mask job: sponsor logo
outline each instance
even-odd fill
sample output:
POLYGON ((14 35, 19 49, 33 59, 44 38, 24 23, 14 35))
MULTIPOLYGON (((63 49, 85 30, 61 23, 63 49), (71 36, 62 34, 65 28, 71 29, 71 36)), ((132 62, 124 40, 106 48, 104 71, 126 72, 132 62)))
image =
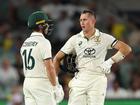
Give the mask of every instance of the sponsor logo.
POLYGON ((96 51, 94 48, 87 48, 84 50, 84 54, 83 57, 92 57, 96 58, 96 56, 94 55, 96 51))

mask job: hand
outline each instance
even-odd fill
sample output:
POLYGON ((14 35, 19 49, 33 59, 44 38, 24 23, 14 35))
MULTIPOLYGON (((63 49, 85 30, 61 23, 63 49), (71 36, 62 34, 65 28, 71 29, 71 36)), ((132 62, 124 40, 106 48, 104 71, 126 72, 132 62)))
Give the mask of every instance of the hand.
POLYGON ((59 103, 63 100, 64 96, 64 92, 62 86, 59 84, 55 86, 54 89, 54 95, 57 103, 59 103))
POLYGON ((111 58, 102 63, 99 67, 101 68, 102 72, 107 74, 110 73, 112 65, 114 62, 111 58))

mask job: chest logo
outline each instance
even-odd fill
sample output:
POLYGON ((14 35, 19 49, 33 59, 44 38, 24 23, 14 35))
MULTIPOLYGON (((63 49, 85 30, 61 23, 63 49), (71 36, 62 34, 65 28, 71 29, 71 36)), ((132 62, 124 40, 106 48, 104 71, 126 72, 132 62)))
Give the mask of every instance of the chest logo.
POLYGON ((94 54, 95 54, 96 50, 93 48, 87 48, 84 50, 84 54, 90 56, 94 54))

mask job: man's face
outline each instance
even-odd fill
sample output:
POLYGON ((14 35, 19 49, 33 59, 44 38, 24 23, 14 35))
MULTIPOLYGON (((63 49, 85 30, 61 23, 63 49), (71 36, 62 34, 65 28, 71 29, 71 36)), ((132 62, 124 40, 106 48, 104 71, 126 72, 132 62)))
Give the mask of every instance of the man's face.
POLYGON ((93 29, 94 26, 96 21, 94 16, 93 16, 88 13, 83 13, 85 14, 81 14, 80 19, 80 25, 83 31, 87 32, 93 29))

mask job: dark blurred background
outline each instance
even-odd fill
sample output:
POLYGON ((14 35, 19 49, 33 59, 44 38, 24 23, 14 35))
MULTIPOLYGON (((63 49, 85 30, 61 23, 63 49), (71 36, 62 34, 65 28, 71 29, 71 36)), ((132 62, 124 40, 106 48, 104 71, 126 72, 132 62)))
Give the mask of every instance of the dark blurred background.
MULTIPOLYGON (((51 18, 55 20, 55 27, 51 35, 47 37, 52 43, 53 55, 54 56, 58 50, 59 50, 69 37, 79 32, 80 32, 79 20, 80 12, 87 8, 92 10, 96 12, 97 16, 97 22, 96 26, 101 31, 105 32, 114 36, 119 40, 123 41, 131 46, 133 50, 131 54, 128 55, 126 59, 121 62, 112 66, 112 72, 108 76, 108 86, 106 100, 105 104, 108 105, 140 105, 140 100, 139 102, 140 96, 140 0, 0 0, 0 105, 24 105, 23 98, 22 90, 22 86, 24 78, 22 68, 22 62, 19 51, 22 43, 30 35, 31 31, 27 27, 27 20, 29 15, 33 12, 37 10, 42 10, 48 14, 51 18)), ((60 82, 63 86, 65 93, 65 98, 61 105, 67 105, 68 93, 69 87, 68 89, 68 84, 69 80, 73 77, 73 74, 65 72, 66 71, 61 71, 59 75, 60 82)), ((109 51, 109 55, 108 57, 115 53, 113 51, 109 51)))

